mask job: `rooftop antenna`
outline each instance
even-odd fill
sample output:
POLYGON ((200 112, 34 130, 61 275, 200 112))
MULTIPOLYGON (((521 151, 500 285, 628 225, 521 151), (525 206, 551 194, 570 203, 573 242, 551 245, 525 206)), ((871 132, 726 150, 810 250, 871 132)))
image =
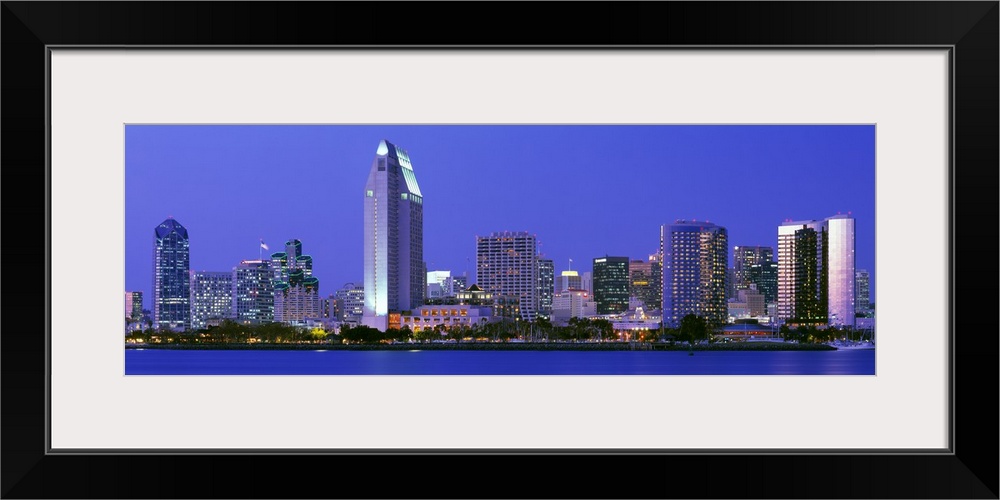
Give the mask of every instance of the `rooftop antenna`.
POLYGON ((568 271, 571 271, 572 263, 573 262, 571 258, 570 257, 568 267, 568 271))

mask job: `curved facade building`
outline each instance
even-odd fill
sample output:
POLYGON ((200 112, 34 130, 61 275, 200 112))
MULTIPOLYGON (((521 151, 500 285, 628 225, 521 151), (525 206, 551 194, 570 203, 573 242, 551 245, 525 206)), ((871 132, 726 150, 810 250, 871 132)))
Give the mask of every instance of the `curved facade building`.
POLYGON ((662 290, 662 315, 665 326, 678 327, 684 316, 694 314, 705 318, 710 325, 722 325, 728 321, 728 309, 726 297, 726 286, 728 263, 728 234, 726 228, 707 222, 678 220, 674 223, 661 226, 660 249, 663 279, 662 290))

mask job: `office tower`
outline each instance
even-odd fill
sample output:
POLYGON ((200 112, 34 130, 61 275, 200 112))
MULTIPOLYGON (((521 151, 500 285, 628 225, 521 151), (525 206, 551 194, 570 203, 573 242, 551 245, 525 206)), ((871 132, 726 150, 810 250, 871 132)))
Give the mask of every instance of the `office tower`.
POLYGON ((291 239, 285 242, 285 251, 271 254, 270 259, 270 264, 273 276, 274 283, 287 283, 289 279, 290 270, 301 269, 304 276, 308 277, 312 276, 312 257, 308 255, 303 255, 301 241, 297 239, 291 239))
POLYGON ((745 275, 747 278, 748 286, 755 285, 758 291, 763 294, 766 303, 776 303, 778 294, 778 263, 773 260, 767 260, 751 266, 745 275))
POLYGON ((195 330, 207 328, 211 324, 217 324, 224 319, 230 319, 232 315, 233 295, 233 272, 203 272, 190 271, 191 328, 195 330))
POLYGON ((258 260, 243 260, 233 270, 233 298, 232 313, 236 321, 245 324, 257 324, 274 322, 274 290, 272 270, 268 261, 258 260))
POLYGON ((468 289, 468 277, 464 275, 460 276, 452 276, 452 285, 453 293, 457 295, 459 293, 464 291, 468 289))
POLYGON ((553 298, 553 310, 551 319, 555 324, 565 325, 572 317, 583 318, 587 318, 596 315, 596 304, 588 291, 577 289, 567 289, 555 294, 553 298))
POLYGON ((855 243, 854 218, 844 215, 839 215, 820 220, 785 222, 778 226, 778 318, 792 324, 827 324, 835 326, 854 326, 855 306, 855 243))
POLYGON ((663 278, 662 295, 662 313, 665 326, 678 327, 684 316, 691 314, 704 317, 710 326, 723 324, 727 321, 728 311, 726 296, 726 276, 728 265, 728 234, 726 228, 707 222, 678 220, 674 223, 661 226, 660 248, 663 278))
POLYGON ((857 270, 855 276, 856 289, 855 294, 855 308, 857 313, 867 314, 870 310, 870 276, 867 270, 857 270))
POLYGON ((629 299, 629 257, 606 257, 593 258, 593 294, 597 307, 597 315, 622 313, 628 309, 629 299))
POLYGON ((319 280, 312 276, 312 257, 303 253, 302 241, 290 238, 285 244, 285 252, 278 252, 271 255, 271 267, 274 295, 274 321, 291 324, 302 324, 307 319, 316 319, 322 317, 322 299, 319 294, 319 280))
POLYGON ((582 290, 582 281, 577 271, 571 270, 561 272, 560 276, 555 279, 554 292, 556 293, 568 290, 582 290))
POLYGON ((429 271, 427 274, 427 288, 425 296, 428 299, 439 299, 454 296, 454 291, 453 286, 454 282, 450 271, 429 271))
POLYGON ((328 318, 333 319, 337 318, 338 308, 337 302, 336 298, 334 294, 330 294, 327 298, 321 300, 321 309, 322 307, 321 316, 323 318, 328 318))
POLYGON ((188 231, 176 220, 169 218, 155 228, 154 248, 153 311, 153 326, 158 329, 165 328, 177 331, 184 331, 190 329, 189 246, 188 231))
POLYGON ((322 317, 322 300, 319 294, 319 280, 315 277, 305 275, 304 270, 296 268, 289 271, 288 281, 276 283, 274 287, 274 321, 295 325, 303 325, 306 319, 317 319, 322 317))
POLYGON ((143 304, 141 291, 125 291, 125 317, 131 322, 136 322, 142 319, 143 304))
MULTIPOLYGON (((530 321, 534 319, 538 304, 538 283, 537 240, 535 236, 525 232, 497 232, 487 236, 477 236, 477 285, 484 291, 491 294, 497 304, 502 303, 504 311, 510 311, 513 300, 517 303, 520 319, 530 321)), ((504 316, 498 312, 495 316, 504 316)))
POLYGON ((364 315, 365 297, 364 288, 362 285, 349 282, 334 293, 339 307, 338 314, 338 319, 345 321, 359 322, 364 315))
POLYGON ((538 261, 538 314, 543 317, 547 318, 551 315, 554 290, 554 264, 552 260, 539 258, 538 261))
POLYGON ((763 265, 763 263, 773 261, 773 248, 768 246, 736 246, 734 249, 734 255, 732 293, 731 297, 735 297, 738 291, 747 289, 752 282, 750 279, 751 268, 755 265, 763 265))
POLYGON ((629 262, 629 294, 641 301, 647 311, 658 310, 661 304, 661 292, 662 282, 660 266, 658 256, 654 254, 649 256, 648 260, 635 259, 629 262))
POLYGON ((369 173, 364 195, 364 324, 382 330, 388 329, 388 313, 414 309, 423 303, 426 279, 423 257, 423 198, 408 155, 404 150, 384 140, 379 145, 369 173))

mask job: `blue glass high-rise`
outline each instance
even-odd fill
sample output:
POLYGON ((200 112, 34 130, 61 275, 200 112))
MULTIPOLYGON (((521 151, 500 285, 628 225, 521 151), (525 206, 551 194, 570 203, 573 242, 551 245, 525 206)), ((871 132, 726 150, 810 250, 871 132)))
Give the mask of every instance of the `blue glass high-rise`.
POLYGON ((190 269, 189 238, 187 229, 172 218, 168 218, 155 228, 154 248, 153 311, 153 326, 158 329, 162 328, 177 331, 190 330, 190 269))

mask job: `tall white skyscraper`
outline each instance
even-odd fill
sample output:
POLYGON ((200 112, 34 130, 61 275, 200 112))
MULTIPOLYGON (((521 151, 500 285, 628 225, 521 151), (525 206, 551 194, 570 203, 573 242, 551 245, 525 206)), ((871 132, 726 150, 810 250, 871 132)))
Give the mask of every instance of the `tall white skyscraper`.
POLYGON ((538 307, 538 275, 537 240, 535 236, 525 232, 497 232, 485 237, 477 236, 477 285, 492 296, 495 302, 516 300, 521 319, 528 321, 534 320, 538 307))
POLYGON ((364 194, 364 309, 363 324, 382 330, 389 327, 389 313, 415 309, 422 304, 425 290, 425 278, 423 258, 423 199, 407 152, 383 139, 379 145, 372 163, 364 194))
POLYGON ((780 320, 795 323, 812 323, 854 327, 855 321, 855 220, 847 215, 837 215, 822 220, 798 221, 785 222, 778 226, 778 316, 780 320))

